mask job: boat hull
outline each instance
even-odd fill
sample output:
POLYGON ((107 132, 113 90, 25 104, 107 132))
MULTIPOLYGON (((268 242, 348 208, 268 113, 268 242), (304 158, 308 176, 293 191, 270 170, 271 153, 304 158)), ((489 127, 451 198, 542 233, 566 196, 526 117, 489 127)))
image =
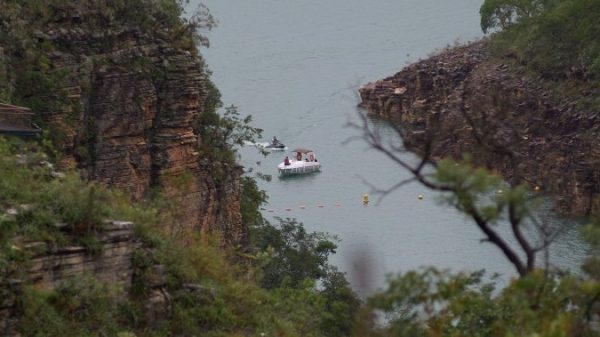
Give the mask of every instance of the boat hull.
POLYGON ((319 171, 321 166, 319 162, 292 161, 289 165, 284 165, 284 163, 279 164, 278 167, 279 174, 282 176, 298 175, 310 173, 319 171))
POLYGON ((288 148, 284 145, 268 145, 263 148, 273 151, 283 151, 287 149, 288 148))

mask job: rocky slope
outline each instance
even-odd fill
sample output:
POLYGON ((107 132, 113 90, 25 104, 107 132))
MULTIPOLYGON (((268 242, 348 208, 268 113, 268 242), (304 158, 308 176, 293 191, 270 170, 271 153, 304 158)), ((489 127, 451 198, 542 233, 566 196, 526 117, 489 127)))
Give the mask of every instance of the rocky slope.
MULTIPOLYGON (((563 214, 579 215, 588 214, 597 208, 593 203, 600 190, 600 141, 598 137, 600 130, 598 111, 579 109, 572 98, 559 99, 550 93, 541 79, 532 77, 516 66, 493 59, 488 53, 485 41, 443 51, 435 56, 412 64, 393 76, 364 86, 360 89, 361 105, 370 115, 380 117, 409 128, 404 140, 406 146, 417 152, 421 151, 425 136, 433 138, 433 158, 448 156, 458 157, 464 152, 472 153, 477 163, 499 171, 512 183, 525 182, 551 192, 558 197, 557 208, 563 214)), ((576 95, 598 95, 598 92, 587 91, 576 95)))
POLYGON ((41 44, 47 42, 54 47, 48 54, 49 63, 56 71, 68 73, 67 88, 69 103, 64 111, 49 111, 42 118, 61 134, 53 135, 62 143, 62 168, 79 167, 88 178, 100 181, 130 191, 134 199, 139 200, 158 190, 177 208, 177 219, 170 230, 176 233, 219 230, 224 242, 235 243, 244 240, 246 229, 242 226, 239 207, 240 195, 240 168, 232 167, 218 183, 213 177, 209 166, 202 166, 197 147, 202 142, 194 128, 197 118, 203 111, 207 93, 203 59, 176 46, 165 37, 143 31, 139 26, 111 22, 102 30, 91 30, 84 24, 97 14, 92 11, 74 11, 36 35, 41 44))

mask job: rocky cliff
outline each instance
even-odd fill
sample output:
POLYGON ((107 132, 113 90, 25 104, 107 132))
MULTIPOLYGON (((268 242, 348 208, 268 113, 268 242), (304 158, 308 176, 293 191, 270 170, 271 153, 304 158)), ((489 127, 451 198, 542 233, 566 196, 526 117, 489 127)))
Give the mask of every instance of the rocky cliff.
POLYGON ((204 110, 204 103, 207 98, 205 66, 200 56, 178 47, 165 36, 148 33, 138 26, 125 24, 117 20, 107 22, 103 29, 90 29, 87 23, 99 14, 87 9, 64 13, 44 30, 35 33, 39 43, 53 46, 46 56, 54 72, 66 74, 67 108, 45 113, 43 118, 57 134, 53 135, 62 145, 61 168, 79 167, 85 176, 129 191, 135 200, 140 200, 159 190, 177 209, 177 219, 170 230, 174 232, 204 231, 219 230, 224 242, 237 243, 244 239, 246 230, 241 222, 239 207, 241 170, 233 165, 219 181, 214 180, 210 165, 203 165, 197 149, 202 142, 195 128, 199 116, 204 110))
POLYGON ((597 208, 593 202, 600 192, 600 147, 598 111, 580 108, 575 102, 578 95, 588 96, 600 94, 592 91, 577 92, 572 96, 557 97, 540 78, 532 77, 517 65, 490 57, 485 40, 476 43, 443 51, 437 55, 410 65, 395 75, 360 88, 361 105, 371 115, 386 119, 406 127, 405 146, 417 152, 421 151, 425 135, 433 139, 433 159, 447 156, 458 157, 464 152, 472 153, 477 163, 499 171, 512 183, 525 182, 551 192, 558 197, 557 208, 563 214, 579 215, 588 214, 597 208))
POLYGON ((2 284, 0 291, 2 298, 0 302, 0 333, 4 336, 18 336, 17 324, 21 315, 19 305, 21 284, 25 282, 39 289, 50 290, 66 280, 87 275, 93 275, 97 280, 110 284, 121 291, 131 288, 134 270, 132 263, 132 256, 135 250, 141 247, 141 243, 136 238, 133 231, 133 224, 129 222, 110 221, 106 223, 102 231, 97 235, 98 241, 98 253, 92 254, 88 248, 81 246, 53 247, 44 242, 31 242, 22 247, 32 256, 25 266, 23 273, 27 278, 2 280, 9 284, 2 284))

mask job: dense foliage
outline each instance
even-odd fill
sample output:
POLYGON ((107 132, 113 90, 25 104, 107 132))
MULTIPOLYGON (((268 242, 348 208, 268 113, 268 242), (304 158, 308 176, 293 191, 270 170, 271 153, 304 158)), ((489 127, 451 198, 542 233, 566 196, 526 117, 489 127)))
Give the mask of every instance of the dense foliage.
POLYGON ((583 80, 597 83, 600 79, 600 13, 600 2, 593 0, 486 0, 481 8, 481 26, 484 31, 500 30, 492 39, 499 54, 512 56, 520 63, 550 80, 583 80))

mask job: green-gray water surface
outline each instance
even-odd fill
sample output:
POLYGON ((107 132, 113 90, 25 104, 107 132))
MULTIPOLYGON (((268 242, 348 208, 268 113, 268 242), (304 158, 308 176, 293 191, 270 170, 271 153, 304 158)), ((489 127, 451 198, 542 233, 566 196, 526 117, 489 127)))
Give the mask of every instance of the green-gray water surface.
MULTIPOLYGON (((321 173, 288 179, 278 179, 276 167, 286 153, 278 152, 264 159, 253 148, 243 148, 241 162, 247 168, 273 175, 274 180, 259 184, 270 196, 263 214, 271 221, 275 216, 295 218, 309 229, 335 234, 342 240, 332 262, 347 273, 355 289, 364 294, 383 286, 385 275, 430 265, 455 270, 474 270, 484 268, 490 272, 501 274, 505 280, 516 274, 514 269, 494 246, 480 242, 483 236, 476 226, 452 209, 437 202, 433 193, 417 184, 408 184, 378 202, 376 198, 367 206, 362 205, 362 196, 370 191, 364 180, 382 189, 408 177, 408 173, 361 141, 344 142, 351 137, 360 136, 360 131, 344 126, 350 121, 357 121, 357 91, 360 85, 394 74, 404 66, 458 41, 467 42, 481 37, 478 10, 483 0, 442 1, 438 0, 305 0, 297 1, 275 0, 205 0, 206 4, 220 24, 208 34, 212 46, 201 51, 213 73, 213 80, 221 91, 225 105, 237 105, 242 115, 253 115, 254 125, 265 129, 265 141, 275 135, 291 148, 299 146, 314 149, 322 165, 321 173)), ((571 222, 552 247, 551 263, 570 268, 579 264, 585 248, 578 238, 577 224, 571 222)), ((391 138, 395 135, 385 122, 375 122, 373 126, 391 138)))

